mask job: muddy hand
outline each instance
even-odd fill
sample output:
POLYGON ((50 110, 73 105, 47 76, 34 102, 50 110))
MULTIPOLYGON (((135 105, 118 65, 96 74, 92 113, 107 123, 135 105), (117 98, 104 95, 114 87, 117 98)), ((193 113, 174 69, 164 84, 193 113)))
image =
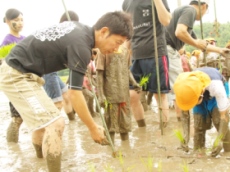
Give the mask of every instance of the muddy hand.
POLYGON ((138 93, 140 93, 142 91, 142 87, 137 83, 133 85, 134 90, 138 93))
POLYGON ((91 134, 92 137, 95 142, 100 144, 104 145, 108 142, 105 136, 104 128, 103 127, 98 125, 96 130, 92 131, 91 134))
POLYGON ((215 157, 219 154, 223 147, 221 141, 219 144, 212 147, 212 149, 211 156, 214 157, 215 157))
POLYGON ((221 53, 220 53, 223 57, 230 58, 230 49, 226 48, 222 48, 221 53))

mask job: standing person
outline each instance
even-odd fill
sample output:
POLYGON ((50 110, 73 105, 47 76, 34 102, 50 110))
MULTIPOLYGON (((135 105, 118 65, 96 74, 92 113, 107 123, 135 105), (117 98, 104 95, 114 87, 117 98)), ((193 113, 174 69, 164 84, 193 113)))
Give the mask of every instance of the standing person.
POLYGON ((212 149, 211 156, 215 157, 219 154, 223 146, 225 152, 230 152, 230 133, 228 125, 229 121, 229 113, 230 103, 227 97, 225 90, 223 81, 223 77, 220 72, 216 69, 211 67, 203 67, 201 68, 197 68, 195 71, 183 73, 178 76, 175 82, 173 87, 176 97, 176 103, 182 110, 187 111, 193 108, 194 120, 195 124, 194 143, 194 150, 199 150, 205 147, 205 136, 206 130, 210 129, 212 124, 213 123, 218 132, 218 136, 214 142, 212 149))
POLYGON ((121 45, 118 51, 104 56, 104 55, 98 52, 97 58, 97 62, 96 66, 97 72, 97 80, 98 100, 101 106, 105 108, 104 113, 105 120, 109 131, 110 137, 114 143, 115 133, 119 133, 122 141, 129 139, 129 133, 131 130, 131 119, 130 106, 129 83, 135 88, 137 92, 141 92, 141 87, 136 82, 130 70, 130 52, 127 47, 127 43, 123 43, 125 44, 121 45))
MULTIPOLYGON (((131 71, 137 83, 139 83, 142 77, 146 76, 150 76, 147 85, 146 90, 154 94, 156 100, 158 100, 158 96, 161 96, 162 102, 162 107, 161 107, 163 114, 163 125, 166 126, 168 121, 169 115, 169 109, 167 95, 170 89, 170 86, 168 76, 168 61, 166 45, 165 36, 163 25, 165 26, 169 24, 171 16, 167 2, 167 0, 154 0, 156 13, 155 17, 157 38, 157 47, 159 62, 160 85, 161 93, 160 95, 157 94, 158 87, 157 82, 157 77, 155 55, 153 29, 152 6, 152 0, 124 0, 122 6, 123 10, 131 14, 132 15, 134 30, 134 34, 131 41, 132 57, 133 62, 131 67, 131 71)), ((130 98, 131 108, 137 123, 139 127, 145 127, 146 125, 144 117, 144 112, 143 107, 140 100, 142 94, 138 94, 135 90, 130 90, 130 98)))
MULTIPOLYGON (((5 16, 3 20, 8 26, 10 31, 10 33, 6 35, 3 41, 2 42, 0 47, 14 43, 18 43, 19 42, 25 38, 26 37, 20 34, 21 30, 22 31, 24 24, 22 11, 21 13, 19 10, 13 8, 6 10, 5 16)), ((20 115, 16 109, 14 107, 11 102, 9 102, 11 117, 11 121, 7 129, 6 138, 8 143, 9 142, 13 142, 17 143, 19 138, 19 133, 20 127, 23 121, 20 115)))
MULTIPOLYGON (((190 45, 202 50, 204 52, 209 51, 216 52, 222 55, 226 49, 218 47, 212 45, 207 43, 206 40, 197 39, 193 31, 193 26, 196 20, 200 20, 203 15, 207 12, 209 4, 209 0, 196 0, 191 0, 189 5, 182 6, 175 9, 172 14, 172 18, 169 25, 166 28, 166 33, 167 47, 169 55, 169 69, 170 83, 172 87, 178 75, 183 72, 180 56, 178 52, 182 47, 186 44, 190 45), (199 1, 200 1, 200 9, 199 6, 199 1)), ((188 150, 187 144, 189 139, 189 118, 190 116, 189 111, 182 111, 182 125, 184 130, 185 144, 181 145, 183 149, 184 147, 187 152, 188 150)), ((175 100, 175 96, 173 92, 172 93, 174 96, 174 102, 175 100)), ((195 127, 197 121, 196 122, 194 118, 195 127)))
POLYGON ((92 48, 98 48, 104 54, 108 54, 116 51, 123 42, 131 38, 133 29, 131 19, 127 13, 117 11, 115 12, 109 12, 105 14, 97 21, 93 27, 90 27, 78 22, 68 21, 54 25, 50 27, 39 30, 27 37, 16 45, 12 50, 0 67, 0 88, 5 94, 20 113, 26 125, 32 132, 32 141, 34 145, 37 145, 36 149, 37 157, 42 158, 46 158, 47 165, 50 172, 57 172, 61 171, 62 137, 65 125, 64 120, 59 111, 51 100, 41 86, 45 83, 41 75, 65 69, 70 68, 69 81, 69 86, 68 95, 75 111, 88 128, 92 137, 95 142, 102 144, 106 141, 103 128, 97 125, 91 116, 87 107, 82 91, 83 78, 92 55, 92 48))
MULTIPOLYGON (((51 72, 53 73, 45 74, 43 77, 45 81, 45 83, 43 86, 45 90, 48 95, 53 101, 57 108, 60 110, 63 108, 68 117, 69 120, 74 120, 75 118, 75 113, 72 107, 71 103, 67 94, 68 88, 66 84, 60 79, 57 72, 51 72)), ((72 22, 73 21, 79 21, 79 18, 77 14, 73 11, 68 11, 69 16, 72 22)), ((65 21, 68 21, 66 13, 63 13, 61 17, 59 22, 61 23, 65 21)))

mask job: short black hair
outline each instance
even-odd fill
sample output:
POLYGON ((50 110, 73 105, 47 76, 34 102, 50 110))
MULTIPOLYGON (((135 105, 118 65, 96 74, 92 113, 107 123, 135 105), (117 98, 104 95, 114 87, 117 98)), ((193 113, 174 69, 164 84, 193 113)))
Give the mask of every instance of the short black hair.
POLYGON ((5 17, 3 19, 4 24, 6 21, 7 20, 12 20, 16 18, 21 14, 23 15, 22 12, 19 11, 19 10, 12 8, 10 9, 8 9, 5 14, 5 17))
MULTIPOLYGON (((79 16, 77 15, 78 14, 73 11, 69 11, 71 10, 67 11, 69 15, 71 21, 79 21, 79 16)), ((63 14, 61 17, 59 22, 61 23, 65 21, 68 21, 67 15, 66 12, 64 13, 63 14)))
POLYGON ((110 31, 110 34, 116 34, 127 37, 128 40, 131 39, 133 32, 133 27, 132 22, 131 15, 125 12, 121 11, 115 11, 113 12, 109 12, 105 14, 100 18, 99 19, 94 26, 93 25, 94 30, 99 30, 103 27, 108 27, 110 31))
MULTIPOLYGON (((199 2, 194 0, 195 1, 191 1, 189 5, 199 5, 199 2)), ((205 2, 200 2, 201 5, 206 4, 205 2)), ((208 5, 208 4, 207 3, 207 5, 208 5)))

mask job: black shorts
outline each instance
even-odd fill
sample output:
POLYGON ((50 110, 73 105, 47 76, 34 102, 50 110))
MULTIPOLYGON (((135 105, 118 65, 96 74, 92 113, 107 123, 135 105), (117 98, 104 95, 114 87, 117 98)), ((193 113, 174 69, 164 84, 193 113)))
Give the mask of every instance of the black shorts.
MULTIPOLYGON (((143 90, 148 91, 152 93, 158 93, 157 75, 156 64, 155 58, 150 58, 146 59, 142 59, 134 60, 133 61, 131 68, 131 71, 135 79, 139 84, 140 82, 142 77, 147 76, 149 76, 149 80, 145 87, 144 85, 143 88, 143 90)), ((164 57, 158 58, 159 70, 160 89, 161 93, 167 93, 170 91, 169 76, 168 72, 169 68, 169 64, 168 57, 166 56, 162 56, 164 57)))

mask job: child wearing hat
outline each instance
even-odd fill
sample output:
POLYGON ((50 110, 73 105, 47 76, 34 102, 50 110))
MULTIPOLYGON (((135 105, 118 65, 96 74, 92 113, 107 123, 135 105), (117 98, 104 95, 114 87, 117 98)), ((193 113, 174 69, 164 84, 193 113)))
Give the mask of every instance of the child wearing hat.
MULTIPOLYGON (((194 71, 190 72, 182 73, 178 76, 173 87, 176 97, 176 102, 179 107, 184 111, 188 111, 193 108, 194 122, 194 150, 199 150, 205 147, 205 136, 206 130, 210 129, 212 124, 214 125, 218 132, 218 135, 212 147, 211 156, 216 157, 222 149, 223 147, 225 152, 230 152, 230 133, 228 125, 229 121, 229 113, 230 103, 227 97, 223 81, 223 77, 217 69, 209 67, 201 67, 203 68, 198 68, 194 71)), ((184 143, 185 145, 189 143, 184 143)))

